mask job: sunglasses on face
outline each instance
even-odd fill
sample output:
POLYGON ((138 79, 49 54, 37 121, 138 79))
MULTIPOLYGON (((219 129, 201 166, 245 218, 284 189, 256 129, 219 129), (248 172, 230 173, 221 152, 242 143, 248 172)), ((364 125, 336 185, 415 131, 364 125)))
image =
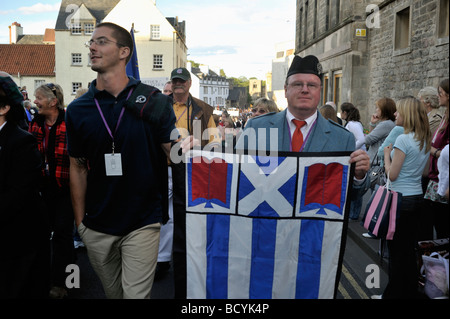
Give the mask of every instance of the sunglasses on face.
POLYGON ((186 83, 188 81, 178 78, 174 78, 176 79, 172 79, 172 83, 175 84, 179 83, 182 84, 186 83))
POLYGON ((252 108, 252 113, 266 113, 267 111, 265 109, 261 108, 254 108, 253 110, 252 108))

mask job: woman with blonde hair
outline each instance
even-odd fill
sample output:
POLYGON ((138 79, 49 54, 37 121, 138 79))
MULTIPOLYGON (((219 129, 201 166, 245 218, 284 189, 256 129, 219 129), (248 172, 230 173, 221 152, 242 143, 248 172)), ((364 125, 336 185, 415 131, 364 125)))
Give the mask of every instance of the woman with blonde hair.
POLYGON ((252 118, 258 116, 268 113, 274 112, 278 112, 279 111, 277 106, 275 102, 266 98, 260 98, 255 101, 255 102, 252 109, 252 118))
POLYGON ((404 133, 398 136, 393 147, 392 143, 384 149, 384 160, 385 170, 391 182, 392 190, 402 194, 402 201, 397 210, 397 222, 393 240, 387 240, 389 252, 389 282, 382 296, 383 299, 417 298, 418 274, 415 251, 417 240, 417 233, 419 216, 423 199, 423 193, 421 183, 422 173, 427 162, 431 146, 431 136, 426 111, 421 102, 413 97, 407 97, 397 101, 396 124, 404 127, 404 133))

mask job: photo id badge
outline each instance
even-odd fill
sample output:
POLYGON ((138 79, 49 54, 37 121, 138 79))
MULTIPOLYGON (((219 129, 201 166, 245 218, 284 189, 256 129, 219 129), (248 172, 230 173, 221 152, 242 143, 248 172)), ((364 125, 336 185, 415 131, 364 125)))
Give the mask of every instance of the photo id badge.
POLYGON ((113 154, 105 154, 105 161, 106 175, 109 176, 122 176, 122 172, 121 155, 120 153, 115 153, 113 154))

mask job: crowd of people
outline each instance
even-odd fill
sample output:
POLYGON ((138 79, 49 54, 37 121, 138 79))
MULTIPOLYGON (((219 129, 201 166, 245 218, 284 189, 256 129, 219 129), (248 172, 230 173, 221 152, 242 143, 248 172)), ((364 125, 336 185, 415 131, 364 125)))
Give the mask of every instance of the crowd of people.
MULTIPOLYGON (((374 299, 395 299, 416 298, 420 296, 418 289, 419 270, 417 267, 418 241, 449 238, 449 221, 448 202, 449 198, 448 159, 449 128, 448 124, 449 108, 449 80, 444 78, 437 87, 426 87, 420 90, 417 97, 409 96, 399 99, 396 103, 393 99, 385 97, 375 101, 375 111, 371 117, 369 134, 364 134, 358 109, 352 103, 342 103, 341 108, 341 117, 345 122, 344 127, 354 134, 357 149, 366 149, 370 157, 371 171, 379 176, 371 182, 371 193, 377 184, 383 186, 388 178, 393 190, 402 194, 402 201, 397 213, 399 219, 393 240, 387 240, 389 263, 389 282, 382 295, 373 296, 374 299)), ((349 219, 359 221, 363 201, 360 196, 352 196, 349 219)), ((324 117, 337 122, 335 111, 326 104, 319 109, 324 117)), ((367 238, 377 238, 368 231, 362 235, 367 238)))
MULTIPOLYGON (((381 298, 416 298, 418 276, 415 252, 417 241, 449 237, 449 220, 448 207, 449 79, 443 80, 438 87, 425 87, 416 97, 410 96, 397 100, 385 96, 375 101, 375 113, 371 116, 369 133, 365 134, 358 108, 349 102, 340 104, 340 117, 333 102, 319 107, 322 79, 320 64, 316 56, 295 57, 286 77, 285 90, 288 107, 281 112, 273 101, 262 97, 255 102, 250 116, 233 120, 225 110, 220 117, 213 114, 213 108, 190 94, 191 81, 190 72, 184 68, 174 69, 162 92, 127 76, 126 67, 134 48, 128 31, 112 23, 102 23, 96 26, 89 44, 92 68, 98 76, 65 110, 62 88, 54 83, 43 84, 35 90, 34 109, 25 89, 20 90, 8 74, 0 72, 0 202, 6 219, 1 227, 0 238, 16 238, 6 247, 0 260, 0 298, 63 298, 68 295, 64 285, 66 275, 65 266, 76 262, 74 241, 86 247, 91 265, 100 279, 107 298, 149 298, 153 282, 163 276, 173 264, 174 268, 175 298, 185 298, 186 285, 185 234, 185 167, 171 157, 175 145, 179 145, 183 153, 195 145, 215 145, 222 149, 251 149, 265 144, 248 145, 248 140, 240 137, 249 127, 255 129, 255 140, 267 139, 265 146, 279 151, 312 152, 351 151, 350 162, 356 164, 351 196, 350 219, 360 221, 363 195, 383 180, 371 181, 370 172, 375 169, 392 181, 392 188, 404 196, 399 210, 400 218, 394 239, 388 242, 389 256, 389 282, 381 298), (259 136, 261 130, 279 129, 278 145, 269 144, 270 134, 259 136), (201 141, 192 138, 197 129, 203 133, 201 141), (21 229, 21 236, 17 239, 17 229, 21 229)), ((365 237, 374 237, 368 232, 365 237)))

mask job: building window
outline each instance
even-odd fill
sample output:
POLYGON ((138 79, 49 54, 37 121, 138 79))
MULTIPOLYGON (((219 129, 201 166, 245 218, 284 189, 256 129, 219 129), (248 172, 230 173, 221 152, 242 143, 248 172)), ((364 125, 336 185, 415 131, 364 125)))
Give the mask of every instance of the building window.
POLYGON ((403 7, 397 10, 396 11, 394 33, 394 50, 397 54, 401 54, 409 52, 411 32, 411 11, 409 6, 403 7))
POLYGON ((339 24, 340 16, 340 6, 341 8, 340 0, 336 0, 332 1, 328 0, 326 2, 326 13, 327 13, 326 17, 325 26, 325 30, 328 30, 334 27, 339 24))
POLYGON ((72 95, 75 95, 78 89, 82 87, 82 83, 80 82, 72 82, 72 95))
POLYGON ((340 15, 341 5, 340 0, 335 0, 337 1, 334 1, 336 6, 335 9, 335 25, 339 24, 340 20, 340 15))
POLYGON ((342 73, 343 72, 339 71, 334 74, 333 93, 333 101, 336 105, 338 108, 341 104, 341 95, 342 77, 342 73))
POLYGON ((150 28, 151 28, 150 37, 151 40, 160 40, 160 25, 151 25, 150 28))
POLYGON ((303 22, 303 8, 304 7, 300 8, 299 17, 299 23, 300 29, 298 33, 298 45, 301 46, 302 44, 302 31, 304 27, 303 22))
POLYGON ((82 64, 82 54, 80 53, 72 53, 72 65, 76 65, 78 66, 82 64))
POLYGON ((82 31, 81 28, 81 24, 79 23, 74 23, 70 25, 71 33, 73 35, 81 35, 82 31))
POLYGON ((161 70, 163 67, 163 55, 155 55, 157 54, 153 55, 153 69, 156 69, 161 70))
POLYGON ((88 34, 92 34, 94 30, 95 27, 93 23, 85 23, 84 26, 84 33, 88 35, 88 34))
POLYGON ((323 103, 321 104, 325 104, 328 99, 328 92, 329 78, 328 74, 325 74, 323 80, 323 103))
POLYGON ((318 0, 315 0, 314 3, 314 13, 313 30, 313 39, 315 39, 317 34, 317 25, 318 27, 317 20, 317 4, 318 0))
MULTIPOLYGON (((439 2, 438 15, 437 28, 437 32, 438 38, 449 38, 449 0, 440 0, 439 2)), ((448 39, 447 39, 447 43, 448 43, 448 39)))
POLYGON ((308 17, 309 5, 308 1, 306 1, 305 6, 305 15, 304 22, 305 20, 304 27, 304 33, 303 44, 305 44, 307 43, 308 27, 308 17))
POLYGON ((46 84, 45 83, 45 80, 35 80, 34 83, 34 90, 35 90, 42 85, 46 84))

